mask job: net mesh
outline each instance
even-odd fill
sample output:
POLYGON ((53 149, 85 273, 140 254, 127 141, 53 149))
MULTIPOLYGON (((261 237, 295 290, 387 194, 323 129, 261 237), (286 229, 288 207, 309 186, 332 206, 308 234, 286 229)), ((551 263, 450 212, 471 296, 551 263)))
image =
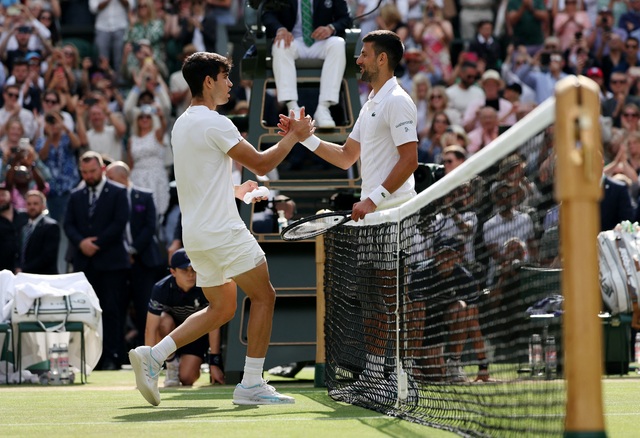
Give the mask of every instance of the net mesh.
POLYGON ((564 427, 565 389, 562 372, 560 265, 558 255, 557 206, 553 198, 553 100, 549 100, 465 163, 401 207, 368 216, 366 221, 337 227, 325 234, 326 356, 326 380, 330 395, 335 399, 469 436, 561 435, 564 427))

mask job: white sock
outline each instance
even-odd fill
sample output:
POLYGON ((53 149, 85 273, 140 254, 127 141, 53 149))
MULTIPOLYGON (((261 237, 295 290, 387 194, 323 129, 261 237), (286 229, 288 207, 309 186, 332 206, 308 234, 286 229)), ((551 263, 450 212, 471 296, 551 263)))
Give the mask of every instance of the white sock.
POLYGON ((263 370, 265 358, 252 358, 247 356, 245 360, 244 375, 241 384, 246 387, 254 386, 262 383, 263 379, 263 370))
POLYGON ((151 352, 152 356, 160 365, 170 356, 178 349, 174 341, 170 336, 166 336, 157 344, 153 347, 151 352))
POLYGON ((297 101, 293 100, 286 102, 286 107, 287 105, 288 110, 298 110, 299 108, 297 101))

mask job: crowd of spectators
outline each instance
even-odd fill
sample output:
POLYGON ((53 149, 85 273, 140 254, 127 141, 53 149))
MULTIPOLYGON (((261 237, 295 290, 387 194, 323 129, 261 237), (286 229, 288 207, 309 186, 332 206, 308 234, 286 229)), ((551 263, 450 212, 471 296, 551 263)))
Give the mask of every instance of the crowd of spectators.
MULTIPOLYGON (((241 0, 89 0, 88 7, 94 19, 94 35, 81 44, 68 38, 60 24, 62 12, 60 0, 6 0, 0 7, 0 193, 0 234, 3 268, 19 273, 29 262, 24 260, 26 243, 23 226, 38 219, 27 215, 28 198, 35 189, 46 197, 45 214, 62 228, 72 192, 87 185, 79 170, 79 158, 88 151, 99 152, 105 164, 123 161, 130 169, 129 186, 152 193, 156 214, 155 233, 159 245, 173 252, 179 239, 165 223, 169 217, 175 223, 176 197, 171 191, 172 159, 169 140, 172 124, 189 104, 190 94, 180 70, 182 60, 196 51, 217 49, 218 26, 242 26, 244 5, 241 0)), ((597 82, 601 89, 605 174, 628 187, 633 208, 639 191, 640 145, 640 59, 638 54, 640 33, 640 0, 584 2, 580 0, 511 0, 501 3, 494 0, 383 0, 381 8, 374 0, 351 0, 347 2, 356 26, 364 33, 377 28, 393 30, 400 35, 407 49, 397 79, 415 101, 419 111, 419 160, 453 167, 478 151, 551 95, 557 81, 569 74, 584 74, 597 82)), ((230 103, 220 111, 229 114, 246 112, 252 84, 245 79, 234 84, 230 103)), ((75 269, 70 262, 77 250, 62 230, 56 262, 60 273, 75 269)), ((287 109, 270 95, 266 117, 277 120, 276 114, 287 109)), ((364 100, 369 92, 363 83, 359 89, 364 100)), ((133 259, 137 248, 126 248, 133 259)), ((165 250, 162 268, 168 265, 165 250)), ((158 280, 165 271, 158 268, 158 280)))

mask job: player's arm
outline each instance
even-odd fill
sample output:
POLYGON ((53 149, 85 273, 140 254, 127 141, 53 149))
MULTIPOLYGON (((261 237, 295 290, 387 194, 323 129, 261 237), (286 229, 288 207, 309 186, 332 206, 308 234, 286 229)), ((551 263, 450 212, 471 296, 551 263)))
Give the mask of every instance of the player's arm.
MULTIPOLYGON (((350 137, 348 137, 344 145, 340 145, 322 140, 316 137, 311 138, 317 138, 319 142, 317 148, 313 151, 314 153, 328 162, 342 169, 347 170, 357 161, 360 156, 360 143, 350 137)), ((307 140, 303 143, 306 147, 307 140)))
MULTIPOLYGON (((401 187, 404 183, 413 173, 418 168, 417 149, 417 142, 413 141, 401 145, 397 147, 399 154, 399 159, 387 177, 382 183, 382 187, 388 192, 387 195, 393 193, 401 187)), ((372 200, 374 193, 369 197, 355 204, 352 211, 352 219, 356 221, 363 218, 367 214, 376 210, 377 204, 372 200)), ((385 196, 379 196, 374 198, 383 200, 385 196)))
POLYGON ((158 315, 148 312, 147 315, 145 330, 145 345, 152 346, 159 342, 160 338, 159 334, 160 320, 160 315, 158 315))
POLYGON ((240 163, 257 175, 264 175, 281 163, 291 150, 296 143, 311 136, 315 130, 311 118, 307 116, 299 120, 289 120, 289 130, 277 144, 264 151, 258 151, 249 143, 244 139, 227 151, 228 156, 240 163))
POLYGON ((216 383, 225 384, 225 381, 223 369, 223 365, 220 347, 221 343, 221 337, 220 330, 219 328, 209 332, 210 358, 209 356, 210 376, 210 383, 214 384, 216 383))

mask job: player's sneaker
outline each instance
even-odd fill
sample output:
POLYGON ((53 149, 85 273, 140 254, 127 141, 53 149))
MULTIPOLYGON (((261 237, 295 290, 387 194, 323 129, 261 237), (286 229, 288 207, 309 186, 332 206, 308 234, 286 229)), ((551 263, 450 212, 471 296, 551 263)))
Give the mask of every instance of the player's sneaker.
POLYGON ((468 382, 468 380, 460 360, 454 360, 450 358, 446 362, 446 380, 449 382, 460 383, 464 382, 468 382))
POLYGON ((149 403, 155 406, 160 405, 160 396, 158 388, 158 377, 161 366, 151 355, 151 347, 147 346, 140 346, 129 351, 129 356, 130 362, 135 373, 137 389, 149 403))
POLYGON ((396 401, 393 389, 394 382, 385 380, 384 375, 380 372, 373 372, 366 368, 353 383, 330 390, 329 394, 333 399, 347 403, 361 405, 367 405, 373 402, 378 404, 389 405, 396 401))
POLYGON ((252 405, 275 404, 291 404, 295 403, 295 399, 289 396, 283 395, 277 392, 273 386, 267 384, 263 379, 262 383, 252 386, 246 387, 241 384, 237 385, 234 391, 233 399, 233 403, 237 405, 252 405))
POLYGON ((181 385, 179 377, 179 359, 176 355, 172 361, 166 361, 166 373, 164 383, 164 388, 172 387, 176 387, 181 385))

